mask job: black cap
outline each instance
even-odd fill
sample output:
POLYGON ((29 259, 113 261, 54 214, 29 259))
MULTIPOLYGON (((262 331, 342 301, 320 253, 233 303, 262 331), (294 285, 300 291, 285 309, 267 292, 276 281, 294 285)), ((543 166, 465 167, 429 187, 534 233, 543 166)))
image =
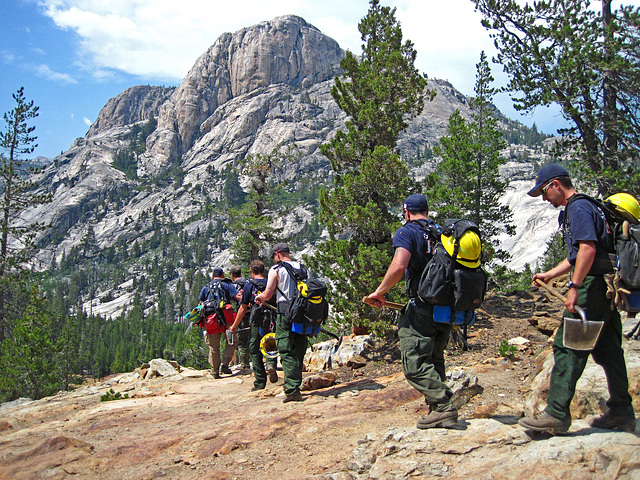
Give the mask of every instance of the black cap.
POLYGON ((425 196, 421 194, 412 194, 404 201, 403 208, 408 211, 416 211, 421 212, 428 211, 428 204, 427 200, 425 196))
POLYGON ((220 267, 215 267, 213 270, 213 276, 216 277, 223 277, 224 273, 223 269, 220 267))
POLYGON ((565 168, 557 164, 548 164, 541 169, 537 175, 535 179, 535 184, 534 188, 529 191, 528 195, 532 197, 537 197, 541 195, 541 190, 542 186, 550 180, 555 178, 564 176, 568 177, 570 175, 565 168))
POLYGON ((289 253, 290 251, 288 245, 285 243, 278 243, 271 249, 270 258, 273 258, 276 253, 283 252, 289 253))

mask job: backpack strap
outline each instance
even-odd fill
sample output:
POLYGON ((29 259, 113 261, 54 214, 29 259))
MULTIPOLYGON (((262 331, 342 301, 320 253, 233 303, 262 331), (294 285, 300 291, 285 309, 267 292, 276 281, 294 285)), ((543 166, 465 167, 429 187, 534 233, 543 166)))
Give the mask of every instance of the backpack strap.
MULTIPOLYGON (((306 270, 302 264, 300 269, 296 269, 291 265, 288 262, 280 261, 276 263, 280 267, 284 268, 287 272, 295 293, 295 289, 297 289, 297 281, 302 280, 307 279, 306 270), (303 278, 298 279, 299 276, 303 278)), ((276 286, 277 291, 281 293, 288 301, 292 300, 283 292, 276 286)))

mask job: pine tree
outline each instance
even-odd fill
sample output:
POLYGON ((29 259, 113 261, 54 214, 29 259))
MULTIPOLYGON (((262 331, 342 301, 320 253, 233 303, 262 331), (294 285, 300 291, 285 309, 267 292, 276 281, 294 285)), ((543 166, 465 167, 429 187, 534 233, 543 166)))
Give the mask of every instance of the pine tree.
POLYGON ((472 112, 470 121, 466 121, 458 110, 450 117, 447 137, 440 138, 440 143, 434 150, 442 159, 427 180, 432 210, 437 212, 437 220, 441 221, 446 218, 466 218, 475 222, 481 230, 483 241, 483 259, 490 262, 494 257, 506 261, 509 256, 508 252, 497 249, 500 234, 514 235, 516 227, 511 224, 512 213, 509 207, 501 204, 499 200, 506 190, 507 183, 500 178, 499 167, 506 162, 499 154, 507 144, 497 126, 496 111, 491 102, 495 91, 491 86, 493 80, 485 53, 482 52, 477 68, 475 95, 471 102, 472 112))
POLYGON ((229 227, 234 239, 231 249, 235 262, 241 265, 249 265, 253 260, 261 259, 261 252, 267 249, 280 238, 282 228, 273 226, 273 214, 275 207, 274 195, 279 188, 281 173, 283 167, 295 161, 299 154, 295 146, 286 148, 281 144, 266 154, 249 155, 242 164, 241 173, 247 176, 249 192, 247 196, 247 201, 238 209, 232 211, 230 215, 231 220, 229 227))
POLYGON ((23 273, 25 264, 34 250, 34 237, 44 226, 36 223, 28 225, 18 221, 20 214, 27 208, 50 201, 50 196, 45 193, 39 193, 35 191, 37 184, 29 179, 29 174, 35 173, 36 169, 25 169, 22 156, 31 154, 37 146, 33 133, 36 127, 27 125, 29 121, 38 116, 38 107, 25 99, 23 86, 13 96, 16 106, 4 115, 7 130, 0 132, 0 146, 6 154, 0 154, 0 188, 2 192, 0 202, 0 344, 6 336, 7 315, 11 309, 18 312, 22 309, 14 305, 9 309, 8 302, 10 298, 17 298, 15 287, 21 285, 18 276, 23 273))
POLYGON ((396 147, 397 138, 407 125, 407 121, 419 114, 424 106, 425 95, 431 100, 436 92, 425 90, 426 81, 414 67, 416 53, 410 41, 403 42, 401 26, 395 17, 395 9, 380 6, 378 0, 371 0, 369 10, 359 25, 363 47, 362 56, 358 58, 349 51, 339 64, 345 73, 337 79, 331 95, 348 116, 346 131, 338 131, 334 139, 321 146, 322 153, 328 157, 336 174, 333 190, 320 192, 321 219, 327 226, 330 238, 327 242, 320 244, 314 257, 307 260, 311 267, 332 280, 333 287, 331 301, 334 309, 345 321, 382 328, 389 319, 387 312, 373 311, 361 303, 362 297, 375 289, 390 262, 392 251, 391 243, 392 231, 400 225, 388 208, 399 206, 412 187, 406 166, 399 157, 396 147))
POLYGON ((51 341, 50 314, 43 310, 42 306, 45 302, 40 296, 38 288, 34 286, 31 291, 30 297, 22 316, 12 321, 12 336, 5 339, 0 347, 0 400, 5 401, 23 397, 38 399, 54 393, 60 385, 57 381, 54 360, 54 346, 51 341))
POLYGON ((484 16, 483 26, 493 31, 492 35, 499 53, 497 59, 511 79, 506 89, 513 93, 514 107, 528 113, 540 106, 546 106, 556 103, 562 108, 563 116, 572 126, 561 131, 569 141, 565 143, 579 168, 580 178, 595 185, 603 197, 620 190, 626 190, 638 195, 640 191, 640 165, 637 160, 640 142, 640 7, 624 6, 612 12, 610 0, 603 0, 601 12, 590 9, 590 0, 559 0, 522 5, 517 0, 473 0, 477 8, 484 16))

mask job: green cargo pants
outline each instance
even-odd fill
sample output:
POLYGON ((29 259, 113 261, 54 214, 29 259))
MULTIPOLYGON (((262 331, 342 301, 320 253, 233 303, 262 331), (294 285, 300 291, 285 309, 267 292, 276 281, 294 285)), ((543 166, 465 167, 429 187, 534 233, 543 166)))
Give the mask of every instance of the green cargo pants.
POLYGON ((286 317, 283 313, 286 301, 278 304, 279 310, 276 321, 276 327, 275 338, 280 356, 284 374, 284 394, 291 395, 299 394, 302 381, 303 362, 307 347, 307 336, 291 331, 291 324, 287 321, 286 317))
MULTIPOLYGON (((265 359, 260 349, 260 343, 263 337, 260 333, 260 327, 252 324, 250 333, 249 348, 253 367, 254 379, 254 386, 260 388, 265 387, 267 382, 267 375, 265 367, 265 359)), ((277 358, 267 358, 266 361, 267 369, 270 366, 277 367, 277 358)))
MULTIPOLYGON (((584 308, 588 320, 605 322, 599 338, 592 351, 580 351, 572 350, 564 346, 563 341, 564 321, 556 333, 553 348, 555 365, 552 370, 546 412, 557 418, 564 419, 570 416, 570 404, 575 392, 576 385, 585 368, 589 355, 592 355, 595 362, 603 367, 608 383, 609 397, 607 404, 612 414, 618 416, 632 415, 634 413, 628 388, 628 379, 624 354, 621 346, 622 336, 621 320, 618 311, 610 309, 610 301, 606 297, 606 285, 602 276, 587 276, 578 290, 578 305, 584 308)), ((579 318, 578 314, 573 314, 565 310, 562 316, 579 318)))
POLYGON ((433 306, 416 299, 411 299, 407 305, 404 313, 398 321, 401 355, 404 375, 409 383, 424 395, 427 403, 438 411, 450 410, 454 407, 449 403, 453 393, 446 384, 444 353, 452 327, 448 324, 434 322, 432 318, 433 306))
MULTIPOLYGON (((237 332, 237 340, 236 359, 239 364, 244 368, 248 368, 251 360, 251 352, 249 343, 251 338, 251 332, 249 331, 237 332)), ((241 329, 249 327, 248 322, 246 326, 242 326, 242 324, 238 327, 241 329)), ((243 319, 243 323, 245 323, 243 319)))

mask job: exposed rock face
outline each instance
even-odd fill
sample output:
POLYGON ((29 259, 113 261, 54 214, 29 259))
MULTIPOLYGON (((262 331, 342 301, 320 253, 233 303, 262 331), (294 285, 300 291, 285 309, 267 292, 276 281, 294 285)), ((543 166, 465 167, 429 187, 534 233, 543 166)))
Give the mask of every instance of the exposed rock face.
POLYGON ((270 85, 286 84, 292 87, 306 87, 332 79, 339 71, 339 61, 344 53, 336 42, 299 17, 283 16, 239 31, 234 34, 223 34, 210 49, 199 58, 182 83, 162 109, 157 130, 149 142, 150 147, 141 167, 141 171, 155 173, 177 155, 189 150, 197 138, 208 133, 212 122, 204 122, 220 106, 234 98, 270 85))
POLYGON ((136 86, 127 89, 119 95, 108 100, 107 104, 103 107, 94 123, 91 126, 87 133, 87 137, 93 137, 104 131, 116 126, 124 126, 148 120, 151 115, 157 118, 161 106, 166 102, 175 89, 169 88, 150 86, 136 86))

